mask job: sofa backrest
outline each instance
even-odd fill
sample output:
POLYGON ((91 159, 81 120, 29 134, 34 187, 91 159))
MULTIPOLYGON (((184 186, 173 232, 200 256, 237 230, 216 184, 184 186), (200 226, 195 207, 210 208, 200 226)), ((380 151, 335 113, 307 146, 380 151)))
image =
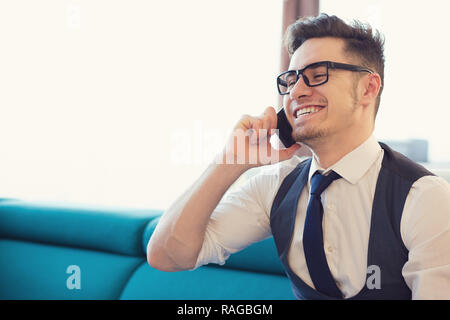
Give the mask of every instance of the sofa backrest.
POLYGON ((2 199, 0 203, 0 237, 80 248, 97 250, 114 253, 133 256, 141 256, 143 251, 141 239, 143 231, 151 220, 162 214, 162 210, 142 210, 89 206, 76 204, 52 202, 34 202, 11 199, 2 199))

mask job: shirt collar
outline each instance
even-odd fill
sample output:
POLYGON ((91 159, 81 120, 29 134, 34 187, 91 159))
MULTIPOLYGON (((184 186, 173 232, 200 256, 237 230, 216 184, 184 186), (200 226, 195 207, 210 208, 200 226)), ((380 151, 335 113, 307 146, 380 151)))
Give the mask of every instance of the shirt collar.
POLYGON ((319 166, 314 156, 313 156, 309 173, 308 182, 310 183, 312 175, 317 171, 318 171, 326 175, 332 170, 338 173, 343 178, 352 184, 356 184, 360 178, 362 178, 367 171, 379 156, 382 151, 382 148, 372 134, 368 139, 352 151, 344 156, 337 162, 328 168, 325 169, 319 166))

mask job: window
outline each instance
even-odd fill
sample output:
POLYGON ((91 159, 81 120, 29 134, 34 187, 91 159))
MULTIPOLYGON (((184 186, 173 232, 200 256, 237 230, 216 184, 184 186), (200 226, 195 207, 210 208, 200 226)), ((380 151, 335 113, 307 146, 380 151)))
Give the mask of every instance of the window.
POLYGON ((18 0, 0 3, 0 19, 2 39, 2 58, 0 62, 1 107, 0 126, 0 196, 34 200, 62 201, 131 207, 166 208, 203 172, 216 150, 224 145, 227 134, 242 114, 261 114, 268 105, 277 106, 276 78, 280 58, 282 1, 233 0, 229 1, 194 0, 150 1, 47 1, 18 0), (238 81, 244 71, 256 75, 250 82, 238 81))

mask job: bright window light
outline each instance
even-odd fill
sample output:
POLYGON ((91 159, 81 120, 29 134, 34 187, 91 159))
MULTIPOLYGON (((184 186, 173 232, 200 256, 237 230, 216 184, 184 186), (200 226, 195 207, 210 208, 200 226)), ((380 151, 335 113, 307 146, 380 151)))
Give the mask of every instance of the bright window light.
POLYGON ((0 109, 0 198, 10 197, 22 199, 165 209, 199 177, 218 150, 223 147, 227 134, 243 114, 260 115, 268 105, 278 108, 275 81, 280 63, 282 1, 233 0, 225 1, 198 0, 190 1, 108 1, 104 0, 54 1, 17 0, 0 2, 0 34, 2 41, 0 65, 0 109))

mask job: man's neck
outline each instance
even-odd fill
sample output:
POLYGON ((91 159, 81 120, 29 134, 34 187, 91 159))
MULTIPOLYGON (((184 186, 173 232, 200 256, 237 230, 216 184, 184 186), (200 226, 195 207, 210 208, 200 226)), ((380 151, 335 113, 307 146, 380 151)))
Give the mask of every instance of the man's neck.
POLYGON ((352 135, 346 134, 345 137, 340 136, 336 135, 332 137, 325 137, 326 141, 319 143, 311 148, 310 148, 312 153, 316 160, 319 166, 326 169, 333 165, 346 155, 355 149, 367 140, 372 134, 374 130, 370 130, 364 134, 352 135))

